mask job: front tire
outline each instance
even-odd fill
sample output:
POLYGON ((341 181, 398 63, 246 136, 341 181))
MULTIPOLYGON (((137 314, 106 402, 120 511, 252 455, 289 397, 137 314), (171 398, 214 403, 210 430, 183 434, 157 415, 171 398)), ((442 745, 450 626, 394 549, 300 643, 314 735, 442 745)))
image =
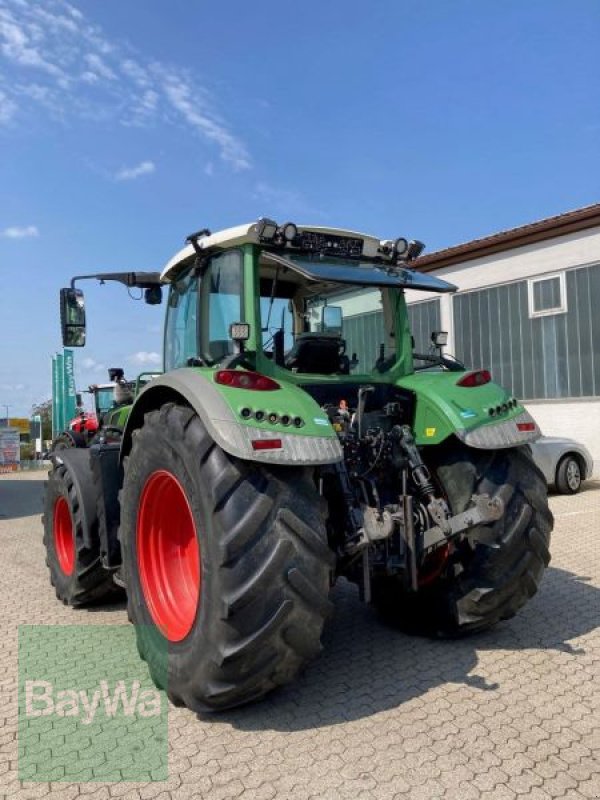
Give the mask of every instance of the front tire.
MULTIPOLYGON (((49 571, 51 584, 55 587, 56 596, 66 605, 83 606, 116 596, 118 592, 112 580, 112 575, 102 565, 100 557, 100 545, 98 535, 98 521, 95 513, 87 517, 88 531, 84 533, 85 520, 83 512, 84 500, 80 495, 70 470, 74 467, 60 462, 51 469, 46 486, 44 515, 43 519, 44 531, 43 539, 46 550, 46 561, 49 571)), ((88 510, 96 504, 88 504, 88 510)))
POLYGON ((334 556, 328 548, 320 500, 309 469, 267 466, 232 458, 216 445, 193 410, 170 403, 146 415, 144 425, 134 434, 131 452, 126 461, 122 495, 120 535, 130 620, 135 624, 139 650, 158 686, 166 689, 172 702, 200 711, 230 708, 256 699, 290 680, 320 651, 320 633, 331 606, 328 600, 329 578, 334 556))
POLYGON ((454 442, 452 447, 443 448, 436 459, 435 472, 455 515, 469 506, 472 495, 486 493, 492 497, 500 496, 504 504, 504 515, 493 523, 474 527, 448 560, 445 569, 438 578, 415 593, 405 592, 399 583, 387 578, 374 581, 373 596, 375 604, 384 615, 409 632, 454 637, 490 628, 501 620, 509 619, 536 593, 544 571, 550 560, 549 543, 553 519, 548 507, 546 481, 526 448, 479 452, 454 442))

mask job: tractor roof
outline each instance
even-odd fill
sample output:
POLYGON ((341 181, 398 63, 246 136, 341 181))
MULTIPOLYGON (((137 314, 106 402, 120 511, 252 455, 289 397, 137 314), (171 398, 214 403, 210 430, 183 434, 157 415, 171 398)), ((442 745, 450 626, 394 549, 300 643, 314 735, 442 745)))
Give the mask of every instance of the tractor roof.
MULTIPOLYGON (((397 259, 396 245, 402 241, 408 250, 410 245, 405 239, 383 240, 358 232, 326 227, 287 224, 280 226, 269 220, 262 219, 257 222, 234 227, 214 233, 203 231, 188 237, 189 244, 177 253, 166 265, 161 274, 161 281, 169 282, 201 253, 223 250, 249 243, 265 247, 264 264, 273 264, 277 262, 312 282, 407 288, 438 292, 456 291, 456 287, 434 276, 424 275, 407 268, 406 262, 397 259), (265 222, 271 225, 279 233, 289 226, 297 233, 293 240, 286 240, 282 234, 277 241, 272 235, 269 239, 264 235, 265 222)), ((421 248, 425 246, 418 242, 410 244, 421 248)))
MULTIPOLYGON (((260 222, 255 222, 222 230, 198 239, 196 246, 203 251, 218 250, 233 247, 247 243, 260 244, 259 227, 260 222)), ((341 229, 312 226, 297 225, 298 232, 313 232, 319 234, 330 234, 337 237, 359 239, 363 241, 363 253, 365 257, 372 258, 381 257, 381 246, 386 243, 375 237, 360 233, 341 229)), ((162 271, 161 276, 162 281, 169 281, 172 275, 176 273, 183 264, 189 261, 196 253, 195 245, 190 243, 171 258, 162 271)))

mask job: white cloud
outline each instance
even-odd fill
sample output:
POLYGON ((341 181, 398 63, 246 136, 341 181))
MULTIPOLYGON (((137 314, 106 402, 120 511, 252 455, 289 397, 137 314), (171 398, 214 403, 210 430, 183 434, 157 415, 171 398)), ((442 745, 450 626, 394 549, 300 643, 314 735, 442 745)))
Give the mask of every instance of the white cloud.
POLYGON ((172 75, 167 77, 163 88, 171 104, 191 126, 208 139, 215 142, 219 145, 221 158, 232 164, 235 169, 242 170, 250 167, 250 161, 246 148, 220 121, 215 118, 210 110, 205 107, 202 93, 194 93, 192 86, 187 83, 178 76, 172 75))
POLYGON ((141 176, 153 173, 156 169, 155 164, 151 161, 143 161, 137 165, 130 167, 123 167, 116 173, 115 178, 118 181, 122 181, 133 180, 141 176))
POLYGON ((95 53, 85 54, 85 60, 90 70, 99 77, 109 80, 115 80, 117 76, 115 73, 98 54, 95 53))
POLYGON ((288 218, 303 214, 307 217, 320 218, 324 216, 322 212, 310 205, 301 193, 288 189, 276 187, 264 182, 259 182, 254 186, 253 198, 261 204, 258 211, 261 215, 272 216, 282 215, 288 218))
POLYGON ((160 365, 162 362, 162 358, 159 353, 153 352, 139 351, 129 356, 127 360, 131 363, 141 366, 150 365, 160 365))
POLYGON ((39 236, 39 231, 35 224, 21 227, 15 226, 8 227, 0 231, 0 237, 4 238, 13 239, 34 238, 39 236))
POLYGON ((87 372, 92 372, 96 373, 101 372, 105 372, 106 368, 104 364, 96 361, 93 357, 84 357, 80 363, 82 369, 87 372))
POLYGON ((0 90, 0 125, 6 124, 10 122, 14 116, 17 110, 17 106, 15 102, 8 97, 4 92, 0 90))
POLYGON ((165 63, 145 58, 126 42, 109 41, 102 28, 83 16, 81 12, 64 0, 0 0, 0 63, 4 59, 14 70, 3 87, 7 100, 0 99, 0 124, 13 117, 18 103, 20 116, 42 105, 51 117, 65 121, 75 116, 110 124, 116 121, 125 126, 151 126, 158 122, 183 125, 217 149, 220 158, 237 171, 251 167, 251 159, 245 144, 218 113, 218 102, 193 73, 165 63), (27 87, 34 74, 36 92, 27 87))
POLYGON ((28 388, 24 383, 8 384, 0 384, 0 391, 13 393, 14 392, 20 392, 28 388))

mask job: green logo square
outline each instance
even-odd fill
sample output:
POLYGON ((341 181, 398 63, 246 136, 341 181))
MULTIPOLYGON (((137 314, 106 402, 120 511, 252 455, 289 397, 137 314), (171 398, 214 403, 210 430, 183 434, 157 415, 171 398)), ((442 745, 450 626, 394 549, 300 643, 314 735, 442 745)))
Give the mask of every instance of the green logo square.
MULTIPOLYGON (((131 625, 65 625, 35 626, 19 626, 18 754, 19 778, 24 781, 162 781, 168 778, 168 701, 164 692, 158 690, 150 679, 146 664, 139 657, 136 646, 136 628, 131 625)), ((153 630, 144 632, 164 643, 164 675, 167 663, 167 643, 153 630)))

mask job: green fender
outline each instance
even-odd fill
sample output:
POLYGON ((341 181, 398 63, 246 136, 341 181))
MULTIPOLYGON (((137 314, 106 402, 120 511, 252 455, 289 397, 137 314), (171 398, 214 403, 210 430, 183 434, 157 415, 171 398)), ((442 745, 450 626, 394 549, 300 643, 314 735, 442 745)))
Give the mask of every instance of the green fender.
POLYGON ((229 387, 214 382, 215 370, 204 368, 181 368, 157 377, 145 386, 136 399, 126 424, 121 450, 122 459, 131 449, 132 431, 142 426, 145 413, 169 402, 183 403, 193 408, 204 424, 211 438, 226 452, 238 458, 266 463, 289 465, 317 465, 339 462, 343 456, 338 438, 329 421, 315 401, 299 387, 278 379, 279 390, 261 391, 229 387), (277 447, 264 449, 264 442, 281 442, 277 447), (253 415, 258 410, 265 414, 260 423, 253 415), (293 425, 294 417, 302 421, 300 428, 293 425), (290 422, 285 426, 281 421, 281 417, 290 417, 290 422), (269 415, 278 417, 274 423, 269 421, 269 415))
POLYGON ((453 434, 469 446, 481 449, 497 449, 519 446, 536 440, 541 434, 537 425, 522 405, 506 390, 494 382, 474 387, 462 387, 457 384, 465 372, 431 371, 411 374, 397 381, 397 385, 413 393, 415 397, 414 435, 418 445, 434 445, 442 443, 453 434))

